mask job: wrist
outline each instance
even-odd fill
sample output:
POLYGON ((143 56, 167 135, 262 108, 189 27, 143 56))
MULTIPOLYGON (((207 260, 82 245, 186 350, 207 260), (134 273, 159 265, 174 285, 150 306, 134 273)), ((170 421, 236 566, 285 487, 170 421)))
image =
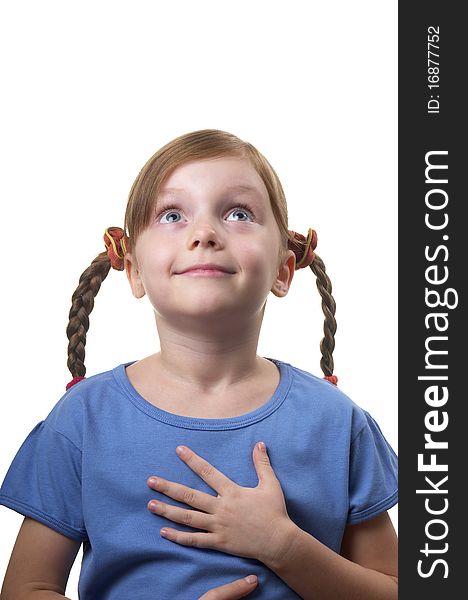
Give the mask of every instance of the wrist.
POLYGON ((279 570, 282 566, 288 562, 289 558, 294 552, 296 541, 302 530, 289 518, 272 527, 273 531, 271 539, 265 550, 264 554, 260 559, 270 570, 275 571, 279 570))

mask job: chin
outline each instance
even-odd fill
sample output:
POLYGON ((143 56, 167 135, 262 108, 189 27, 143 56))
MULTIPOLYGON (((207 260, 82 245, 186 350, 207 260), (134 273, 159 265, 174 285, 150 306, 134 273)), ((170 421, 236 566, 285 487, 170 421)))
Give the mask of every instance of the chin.
POLYGON ((222 301, 208 297, 206 294, 197 298, 191 294, 187 294, 184 298, 184 302, 176 301, 163 307, 159 304, 155 309, 157 313, 166 318, 174 319, 187 317, 190 318, 197 318, 222 316, 225 318, 233 313, 235 309, 231 302, 222 301))

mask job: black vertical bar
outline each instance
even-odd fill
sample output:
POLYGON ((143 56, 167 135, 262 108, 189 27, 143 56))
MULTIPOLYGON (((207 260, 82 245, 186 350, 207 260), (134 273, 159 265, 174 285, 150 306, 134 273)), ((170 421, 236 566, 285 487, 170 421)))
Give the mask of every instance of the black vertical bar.
POLYGON ((399 2, 399 264, 399 446, 400 468, 399 551, 400 599, 449 599, 467 596, 465 574, 468 570, 465 545, 468 501, 464 489, 467 478, 468 442, 468 395, 463 379, 464 372, 468 372, 468 331, 466 319, 468 264, 468 220, 466 216, 468 199, 464 177, 467 154, 465 146, 468 137, 464 91, 466 87, 467 27, 461 14, 462 2, 399 2))

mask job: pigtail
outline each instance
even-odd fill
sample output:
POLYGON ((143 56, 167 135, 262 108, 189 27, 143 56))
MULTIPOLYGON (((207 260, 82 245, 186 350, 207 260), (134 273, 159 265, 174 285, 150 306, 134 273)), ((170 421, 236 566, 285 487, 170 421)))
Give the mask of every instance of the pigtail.
POLYGON ((304 267, 309 266, 316 277, 316 281, 317 287, 322 299, 322 309, 325 316, 324 329, 324 337, 321 341, 320 348, 322 355, 320 362, 320 366, 327 380, 336 385, 339 378, 333 375, 334 365, 332 354, 335 347, 335 343, 334 336, 336 332, 337 326, 335 318, 336 304, 332 294, 332 285, 330 279, 326 273, 324 262, 314 251, 317 244, 317 235, 314 230, 309 229, 307 238, 301 234, 288 229, 288 248, 294 251, 296 258, 296 270, 304 267))
POLYGON ((86 368, 84 363, 85 357, 85 352, 86 336, 89 326, 89 316, 94 307, 94 299, 99 291, 101 284, 108 275, 111 265, 107 252, 103 252, 98 255, 80 277, 79 284, 72 297, 72 305, 69 314, 69 321, 66 332, 69 341, 67 366, 71 373, 73 378, 84 378, 86 373, 86 368))
POLYGON ((325 376, 330 377, 333 375, 334 365, 332 354, 335 347, 335 342, 334 337, 337 328, 337 324, 335 319, 336 305, 335 301, 332 295, 332 285, 330 279, 326 273, 325 265, 319 256, 316 253, 313 262, 309 265, 316 278, 316 284, 322 299, 322 309, 325 317, 324 326, 324 337, 320 343, 320 349, 322 356, 320 362, 320 366, 325 376))
POLYGON ((94 307, 94 300, 111 267, 117 270, 124 270, 124 264, 123 257, 126 251, 124 231, 118 227, 112 227, 105 230, 104 239, 107 250, 97 255, 90 265, 80 276, 79 284, 72 297, 72 304, 69 314, 69 322, 66 330, 66 334, 69 341, 67 366, 71 373, 73 378, 66 386, 67 390, 76 383, 85 378, 86 368, 84 363, 85 357, 86 334, 89 328, 89 316, 94 307))

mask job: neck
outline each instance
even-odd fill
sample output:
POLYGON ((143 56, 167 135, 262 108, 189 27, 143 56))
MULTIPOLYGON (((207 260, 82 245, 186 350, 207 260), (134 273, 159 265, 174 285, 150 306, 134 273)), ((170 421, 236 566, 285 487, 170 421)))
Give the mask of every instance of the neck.
POLYGON ((263 311, 249 322, 244 322, 240 328, 237 321, 224 318, 222 324, 211 321, 208 325, 201 319, 189 329, 182 322, 183 332, 180 323, 176 327, 156 315, 156 322, 160 341, 161 351, 152 357, 152 369, 157 376, 162 376, 173 385, 207 395, 224 393, 228 390, 232 391, 233 386, 240 385, 264 371, 266 360, 256 355, 261 324, 263 317, 263 311))

